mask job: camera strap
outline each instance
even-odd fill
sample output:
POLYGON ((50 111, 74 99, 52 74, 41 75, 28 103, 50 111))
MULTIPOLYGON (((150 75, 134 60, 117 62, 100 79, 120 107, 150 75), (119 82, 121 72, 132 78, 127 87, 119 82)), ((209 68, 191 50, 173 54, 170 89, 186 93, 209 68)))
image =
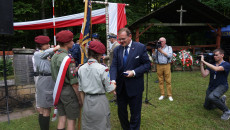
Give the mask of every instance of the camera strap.
MULTIPOLYGON (((158 64, 160 64, 158 59, 158 55, 159 51, 157 49, 156 56, 157 60, 156 58, 158 64)), ((169 62, 170 58, 166 57, 167 59, 167 65, 169 62)), ((166 46, 168 49, 168 54, 169 52, 169 46, 166 45, 166 46)))
MULTIPOLYGON (((169 61, 169 58, 167 58, 167 65, 169 61)), ((168 48, 168 53, 169 51, 169 46, 167 46, 168 48)))
MULTIPOLYGON (((172 58, 167 58, 167 64, 170 62, 168 61, 172 58)), ((169 52, 169 47, 171 46, 167 46, 168 48, 168 54, 169 52)))
POLYGON ((156 54, 157 62, 159 65, 158 54, 158 49, 156 54))

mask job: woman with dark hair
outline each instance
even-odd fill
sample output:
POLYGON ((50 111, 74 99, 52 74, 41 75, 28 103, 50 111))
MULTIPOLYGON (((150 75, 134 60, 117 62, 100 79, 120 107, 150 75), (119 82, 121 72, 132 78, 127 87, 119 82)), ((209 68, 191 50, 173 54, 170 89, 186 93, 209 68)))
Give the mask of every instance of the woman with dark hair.
POLYGON ((36 70, 37 75, 38 73, 38 79, 36 85, 36 106, 39 113, 39 121, 40 129, 43 130, 48 130, 49 128, 49 124, 51 108, 53 105, 53 95, 54 82, 51 75, 51 69, 50 58, 54 53, 56 51, 61 47, 59 45, 54 48, 50 48, 50 43, 49 45, 50 38, 47 36, 38 36, 34 38, 37 45, 38 50, 34 53, 34 63, 36 70))
POLYGON ((82 101, 83 101, 82 123, 82 129, 85 130, 90 130, 88 129, 97 130, 109 130, 111 129, 110 122, 110 113, 109 104, 105 94, 107 92, 112 92, 115 90, 116 86, 115 84, 111 84, 110 81, 109 70, 106 66, 99 63, 98 63, 105 52, 105 47, 101 42, 97 41, 91 41, 89 45, 88 55, 89 59, 88 62, 79 68, 78 73, 79 89, 82 101))

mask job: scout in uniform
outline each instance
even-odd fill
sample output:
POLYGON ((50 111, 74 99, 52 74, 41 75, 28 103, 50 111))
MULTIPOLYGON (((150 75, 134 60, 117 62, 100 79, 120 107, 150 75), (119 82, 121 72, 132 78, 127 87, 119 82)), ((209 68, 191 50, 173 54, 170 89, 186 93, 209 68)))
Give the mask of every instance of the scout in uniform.
MULTIPOLYGON (((65 73, 63 77, 64 77, 63 84, 60 95, 57 105, 58 110, 59 118, 57 129, 60 130, 64 130, 65 128, 66 120, 67 118, 67 129, 70 130, 74 130, 75 128, 76 120, 79 116, 79 109, 82 104, 80 99, 79 101, 80 95, 78 91, 78 86, 77 84, 78 82, 75 69, 76 68, 74 59, 73 58, 69 53, 68 55, 68 50, 71 49, 74 43, 73 40, 73 35, 72 31, 64 30, 59 32, 56 36, 58 42, 60 46, 60 48, 54 56, 52 57, 51 62, 51 66, 52 76, 53 78, 56 82, 57 83, 59 71, 62 71, 61 68, 62 63, 65 59, 67 56, 71 60, 67 67, 66 73, 65 73)), ((56 88, 56 83, 55 86, 56 88)))
POLYGON ((79 68, 78 73, 79 89, 81 97, 83 103, 82 122, 82 130, 109 130, 111 129, 110 122, 110 113, 109 104, 105 94, 105 92, 113 92, 115 89, 115 84, 111 84, 110 81, 109 71, 108 67, 105 66, 97 62, 99 61, 99 60, 105 52, 105 47, 101 42, 97 41, 91 41, 89 45, 88 55, 89 57, 89 61, 79 68))
POLYGON ((38 77, 35 87, 36 85, 36 107, 39 107, 38 111, 39 113, 39 124, 41 129, 44 130, 48 130, 49 128, 49 124, 51 108, 53 105, 53 100, 52 93, 53 95, 54 82, 51 75, 51 66, 50 61, 48 57, 52 56, 56 50, 57 51, 60 47, 61 46, 57 46, 54 48, 48 48, 50 47, 49 43, 50 39, 48 36, 37 36, 36 38, 35 36, 35 41, 39 50, 37 50, 34 54, 34 66, 38 77))

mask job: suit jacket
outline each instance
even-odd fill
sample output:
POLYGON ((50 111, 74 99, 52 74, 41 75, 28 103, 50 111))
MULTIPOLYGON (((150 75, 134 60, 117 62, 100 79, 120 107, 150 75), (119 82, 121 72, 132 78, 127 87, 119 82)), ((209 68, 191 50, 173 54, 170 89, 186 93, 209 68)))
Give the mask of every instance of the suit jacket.
POLYGON ((132 44, 130 48, 128 57, 126 62, 126 66, 123 66, 123 59, 124 47, 122 46, 121 45, 114 49, 114 53, 113 60, 112 64, 110 68, 110 76, 111 80, 116 80, 117 87, 116 90, 117 94, 120 94, 122 89, 122 87, 126 87, 126 90, 129 97, 134 96, 143 92, 144 88, 144 73, 150 70, 151 65, 147 52, 145 45, 142 44, 137 42, 132 42, 132 44), (135 76, 130 78, 123 76, 123 72, 127 71, 128 70, 134 70, 135 72, 135 76))
POLYGON ((114 43, 113 43, 112 47, 109 51, 109 55, 105 56, 105 60, 109 60, 109 62, 108 66, 110 67, 112 63, 113 57, 113 53, 115 48, 120 45, 117 41, 114 43))

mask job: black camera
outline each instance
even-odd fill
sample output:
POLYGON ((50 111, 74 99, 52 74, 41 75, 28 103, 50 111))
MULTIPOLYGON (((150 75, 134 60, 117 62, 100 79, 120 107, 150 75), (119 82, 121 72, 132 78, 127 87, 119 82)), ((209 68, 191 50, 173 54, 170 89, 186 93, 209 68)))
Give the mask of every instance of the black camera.
POLYGON ((199 55, 203 55, 204 57, 204 61, 205 61, 209 63, 215 63, 214 54, 215 53, 204 53, 202 54, 198 54, 197 58, 200 62, 201 59, 201 56, 199 55))
POLYGON ((157 41, 152 41, 147 43, 147 49, 148 51, 152 51, 152 49, 157 49, 161 47, 161 42, 156 40, 157 41))

